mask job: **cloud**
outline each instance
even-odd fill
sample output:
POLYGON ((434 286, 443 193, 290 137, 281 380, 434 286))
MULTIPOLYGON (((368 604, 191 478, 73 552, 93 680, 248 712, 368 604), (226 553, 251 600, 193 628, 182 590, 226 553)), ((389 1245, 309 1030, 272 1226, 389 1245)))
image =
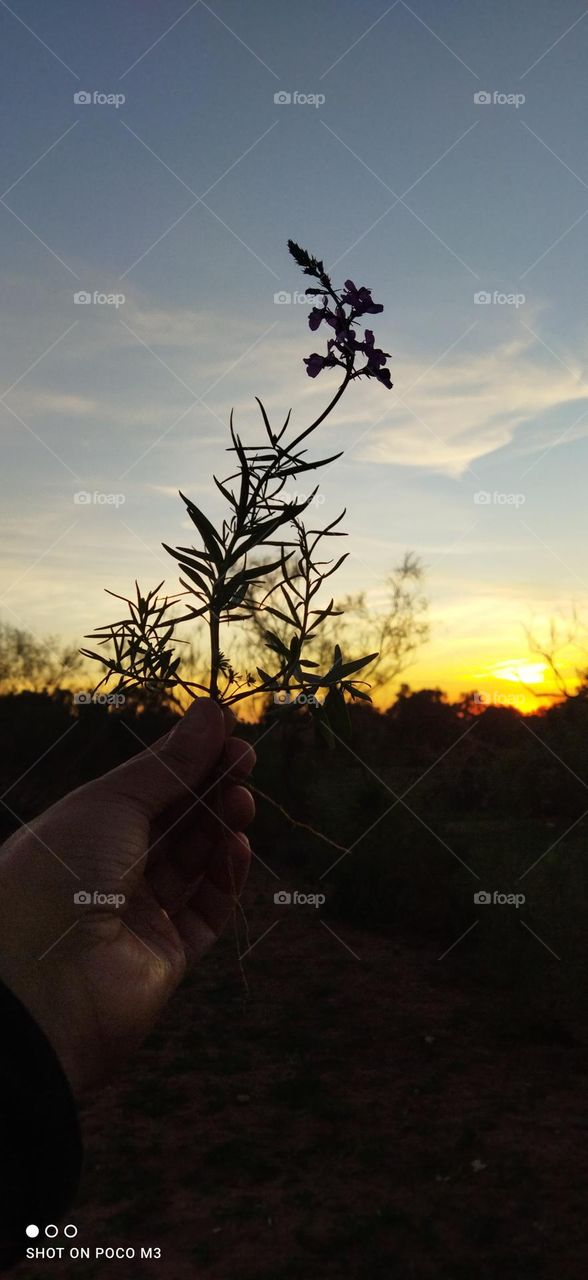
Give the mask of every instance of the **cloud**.
MULTIPOLYGON (((402 375, 390 396, 395 397, 384 424, 369 431, 360 454, 365 460, 428 469, 459 478, 475 461, 515 442, 521 427, 534 424, 535 436, 521 444, 525 453, 540 451, 557 438, 557 430, 546 443, 544 421, 546 415, 576 401, 569 426, 585 407, 588 412, 588 385, 584 399, 581 366, 566 368, 544 352, 538 360, 541 346, 530 333, 497 345, 493 349, 445 360, 429 372, 422 362, 403 360, 402 375)), ((588 423, 575 429, 575 438, 588 432, 588 423)))

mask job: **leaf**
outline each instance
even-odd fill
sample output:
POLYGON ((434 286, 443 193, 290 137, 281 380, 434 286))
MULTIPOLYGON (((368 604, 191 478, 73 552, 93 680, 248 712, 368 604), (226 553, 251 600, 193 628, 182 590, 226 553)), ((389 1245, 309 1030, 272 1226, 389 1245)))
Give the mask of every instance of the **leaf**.
POLYGON ((230 597, 228 602, 232 608, 242 605, 245 599, 248 588, 248 583, 242 583, 230 597))
POLYGON ((206 574, 213 582, 216 576, 214 568, 210 564, 211 557, 206 556, 204 552, 199 552, 192 548, 172 548, 163 542, 162 544, 165 550, 174 558, 180 562, 194 564, 201 572, 206 574))
POLYGON ((201 536, 206 547, 218 569, 223 569, 224 549, 220 538, 213 526, 204 514, 180 490, 180 495, 186 506, 188 514, 201 536))
POLYGON ((282 525, 290 522, 293 514, 298 512, 294 504, 283 506, 278 516, 259 524, 254 532, 250 534, 233 555, 230 561, 231 564, 246 554, 254 547, 265 541, 282 525))
POLYGON ((255 581, 256 579, 263 578, 281 566, 281 561, 276 561, 269 565, 261 564, 248 569, 244 569, 235 574, 223 584, 219 590, 222 591, 223 598, 229 598, 239 588, 243 585, 247 585, 255 581), (228 597, 226 593, 228 590, 228 597))
POLYGON ((180 567, 183 573, 187 574, 191 581, 195 583, 204 594, 207 599, 210 594, 210 584, 207 583, 201 575, 188 564, 180 561, 180 567))
POLYGON ((324 710, 328 717, 333 733, 344 742, 349 742, 351 738, 351 721, 348 708, 342 692, 336 688, 331 688, 323 704, 324 710))
POLYGON ((290 655, 289 651, 280 638, 275 633, 268 630, 264 631, 265 642, 268 647, 281 656, 289 659, 290 655))
MULTIPOLYGON (((284 584, 280 584, 280 589, 286 601, 291 614, 296 624, 299 625, 298 614, 294 603, 290 598, 284 584)), ((281 565, 285 578, 287 578, 286 570, 285 568, 286 562, 283 558, 281 565)), ((289 585, 290 585, 297 595, 299 595, 294 586, 288 578, 289 585)))
MULTIPOLYGON (((190 607, 188 613, 176 621, 180 622, 191 620, 200 617, 209 612, 210 606, 210 602, 208 601, 197 609, 190 607)), ((184 583, 180 580, 187 590, 190 590, 188 584, 184 583)))
POLYGON ((238 502, 237 513, 239 519, 244 519, 246 513, 249 494, 249 485, 250 473, 245 453, 244 453, 241 465, 241 480, 240 493, 238 502))
POLYGON ((292 619, 279 610, 272 606, 265 606, 266 611, 276 617, 287 625, 292 627, 292 619))
POLYGON ((276 689, 279 687, 278 682, 276 677, 270 675, 258 666, 256 669, 260 677, 264 684, 268 685, 269 688, 276 689))
POLYGON ((276 442, 280 440, 286 431, 288 427, 291 415, 292 410, 290 409, 286 417, 285 421, 276 438, 276 442))
POLYGON ((233 493, 215 476, 213 476, 214 482, 221 493, 228 502, 236 509, 238 504, 233 493))
POLYGON ((360 670, 378 657, 380 655, 376 652, 369 655, 363 658, 342 664, 339 670, 339 677, 345 677, 355 672, 360 670))
POLYGON ((305 676, 305 681, 315 689, 328 688, 338 680, 338 676, 328 673, 324 675, 313 676, 309 671, 305 676))
POLYGON ((311 706, 311 710, 313 715, 318 736, 329 751, 335 750, 335 740, 328 716, 323 706, 311 706))
POLYGON ((196 557, 205 562, 210 567, 213 562, 212 558, 209 553, 204 550, 192 547, 178 547, 177 551, 185 553, 186 557, 196 557))
POLYGON ((255 396, 255 398, 260 408, 268 436, 272 445, 276 445, 276 437, 272 429, 264 406, 259 397, 255 396))
MULTIPOLYGON (((324 581, 338 570, 343 563, 348 557, 349 553, 344 553, 336 562, 334 566, 327 572, 323 574, 322 579, 324 581)), ((342 536, 347 536, 345 535, 339 535, 342 536)))
POLYGON ((372 701, 371 696, 350 682, 343 682, 342 686, 350 695, 354 699, 359 699, 367 702, 371 704, 372 701))
POLYGON ((311 463, 300 461, 294 469, 289 470, 288 474, 295 475, 305 471, 314 470, 327 465, 332 462, 343 456, 343 451, 340 452, 327 458, 311 463))
POLYGON ((334 609, 334 601, 332 598, 328 605, 322 610, 310 610, 311 614, 314 616, 314 620, 308 629, 310 631, 322 623, 327 616, 341 616, 342 611, 334 609))

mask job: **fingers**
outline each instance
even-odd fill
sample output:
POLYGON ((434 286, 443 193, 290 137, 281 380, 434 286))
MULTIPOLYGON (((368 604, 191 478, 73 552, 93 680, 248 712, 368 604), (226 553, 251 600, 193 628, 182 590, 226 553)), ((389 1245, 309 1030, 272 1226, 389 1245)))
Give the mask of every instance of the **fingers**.
POLYGON ((222 823, 213 815, 206 815, 206 822, 197 817, 178 834, 178 829, 174 832, 175 840, 169 842, 164 854, 153 861, 147 868, 146 878, 162 906, 168 911, 176 909, 207 871, 216 848, 225 848, 234 831, 239 831, 250 823, 254 815, 254 804, 250 794, 244 787, 232 786, 226 791, 224 819, 222 823))
POLYGON ((250 823, 254 813, 253 801, 243 796, 241 787, 238 803, 235 809, 234 782, 244 780, 254 767, 256 756, 254 750, 244 740, 230 739, 226 742, 222 758, 217 770, 218 780, 208 780, 197 796, 190 792, 181 797, 152 820, 151 830, 149 864, 171 855, 186 833, 193 834, 197 828, 217 833, 223 822, 234 829, 240 829, 250 823), (214 823, 214 815, 222 809, 222 819, 214 823))
POLYGON ((255 814, 255 804, 250 791, 245 787, 232 783, 221 792, 208 798, 212 802, 190 822, 189 815, 181 826, 180 838, 174 842, 170 842, 168 855, 173 859, 177 859, 179 848, 186 837, 193 836, 199 832, 204 832, 216 842, 222 840, 224 836, 236 830, 241 830, 250 824, 255 814))
POLYGON ((237 833, 228 839, 224 848, 217 847, 205 875, 190 898, 172 917, 175 926, 190 957, 194 959, 200 958, 211 947, 221 934, 235 907, 235 899, 241 894, 249 869, 251 856, 249 843, 244 833, 237 833))
POLYGON ((128 799, 148 817, 154 818, 176 801, 196 799, 198 788, 217 766, 226 743, 227 723, 223 711, 216 703, 200 697, 192 705, 173 730, 155 745, 103 777, 95 785, 107 790, 111 798, 128 799))
POLYGON ((227 775, 238 780, 246 777, 251 773, 256 762, 256 754, 253 748, 244 740, 237 738, 232 738, 227 741, 224 758, 227 775))

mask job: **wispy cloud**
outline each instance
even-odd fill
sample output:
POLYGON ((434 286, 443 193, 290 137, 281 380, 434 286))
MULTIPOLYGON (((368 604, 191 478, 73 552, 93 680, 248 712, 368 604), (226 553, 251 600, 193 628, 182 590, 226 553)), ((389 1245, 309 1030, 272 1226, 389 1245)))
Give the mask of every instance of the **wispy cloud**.
MULTIPOLYGON (((575 407, 569 423, 580 413, 579 401, 588 403, 588 384, 582 382, 583 371, 576 360, 567 368, 551 359, 530 334, 526 333, 492 348, 445 361, 419 382, 423 363, 403 359, 402 378, 396 385, 398 396, 385 422, 367 435, 360 456, 374 461, 441 472, 451 476, 460 476, 477 460, 513 443, 519 453, 532 453, 546 447, 545 417, 555 410, 569 405, 575 407)), ((588 432, 588 422, 576 429, 575 438, 588 432)))

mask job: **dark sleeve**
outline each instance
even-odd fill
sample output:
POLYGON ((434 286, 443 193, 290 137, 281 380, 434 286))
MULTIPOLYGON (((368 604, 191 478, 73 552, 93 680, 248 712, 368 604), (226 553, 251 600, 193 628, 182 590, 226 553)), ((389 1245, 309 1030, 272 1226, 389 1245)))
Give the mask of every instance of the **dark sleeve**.
POLYGON ((29 1013, 9 989, 0 982, 0 1271, 19 1261, 27 1246, 47 1244, 43 1229, 48 1222, 57 1224, 69 1206, 76 1192, 82 1164, 82 1146, 75 1102, 67 1080, 52 1046, 29 1013), (28 1224, 36 1224, 41 1230, 37 1239, 27 1238, 25 1231, 28 1224))

